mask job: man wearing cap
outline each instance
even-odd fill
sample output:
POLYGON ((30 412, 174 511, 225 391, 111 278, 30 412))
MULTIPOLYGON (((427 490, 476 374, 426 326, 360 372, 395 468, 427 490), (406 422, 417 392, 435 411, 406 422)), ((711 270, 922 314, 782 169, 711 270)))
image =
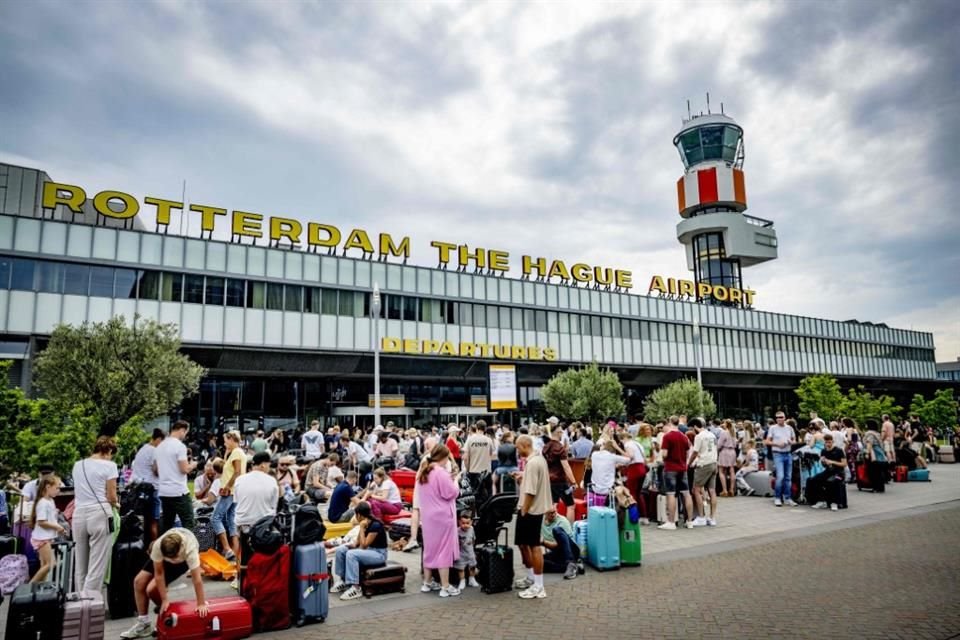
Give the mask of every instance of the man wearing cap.
POLYGON ((252 552, 249 548, 247 535, 251 526, 265 516, 275 516, 279 497, 279 486, 276 479, 271 473, 271 454, 267 452, 260 452, 253 455, 252 470, 236 478, 233 487, 235 506, 235 524, 240 533, 240 574, 244 575, 246 564, 252 552))

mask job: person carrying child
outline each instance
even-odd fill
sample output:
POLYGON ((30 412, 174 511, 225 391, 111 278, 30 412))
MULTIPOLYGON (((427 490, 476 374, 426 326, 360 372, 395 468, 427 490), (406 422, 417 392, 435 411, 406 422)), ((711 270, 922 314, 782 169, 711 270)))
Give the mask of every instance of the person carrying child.
POLYGON ((460 579, 458 588, 461 592, 467 586, 479 588, 480 586, 476 579, 477 562, 475 552, 476 537, 472 524, 472 519, 469 513, 465 511, 460 513, 459 518, 458 537, 459 541, 460 557, 453 563, 453 568, 460 572, 460 579))
POLYGON ((51 543, 60 535, 65 534, 66 529, 58 523, 58 511, 53 499, 60 493, 61 480, 56 475, 50 474, 40 478, 37 488, 37 499, 34 503, 31 518, 31 545, 37 551, 41 565, 31 580, 31 584, 45 581, 49 573, 55 566, 56 562, 54 558, 51 543))

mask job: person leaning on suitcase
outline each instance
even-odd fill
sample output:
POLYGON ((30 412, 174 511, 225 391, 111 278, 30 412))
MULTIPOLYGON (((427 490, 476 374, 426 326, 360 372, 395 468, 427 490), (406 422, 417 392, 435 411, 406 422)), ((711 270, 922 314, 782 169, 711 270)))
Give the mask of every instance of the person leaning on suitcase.
POLYGON ((204 591, 197 539, 191 531, 180 528, 174 528, 165 533, 153 543, 147 562, 134 580, 134 588, 138 617, 133 626, 120 635, 125 639, 149 638, 154 632, 148 613, 149 601, 157 603, 161 615, 166 611, 170 603, 168 599, 168 585, 180 577, 189 572, 193 583, 196 599, 196 611, 201 618, 207 615, 208 607, 204 591))

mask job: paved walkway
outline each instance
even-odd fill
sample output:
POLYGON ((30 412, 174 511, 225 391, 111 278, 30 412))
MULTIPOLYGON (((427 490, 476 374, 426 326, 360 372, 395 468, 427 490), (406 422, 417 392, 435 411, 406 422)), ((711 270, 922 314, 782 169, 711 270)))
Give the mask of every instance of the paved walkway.
MULTIPOLYGON (((718 527, 666 532, 651 526, 643 528, 644 566, 603 574, 591 571, 571 583, 547 575, 548 599, 534 603, 520 602, 514 593, 486 596, 469 588, 464 596, 444 601, 419 593, 419 553, 390 552, 391 558, 409 566, 407 592, 344 603, 333 597, 328 623, 275 634, 287 638, 341 636, 346 630, 339 625, 387 615, 376 628, 392 630, 397 622, 397 637, 447 637, 473 631, 481 638, 537 636, 544 620, 559 620, 565 636, 576 629, 575 638, 626 632, 632 627, 615 628, 602 621, 606 616, 613 620, 663 620, 660 614, 651 618, 650 603, 657 603, 663 615, 673 614, 670 608, 692 598, 701 603, 697 617, 680 616, 674 625, 679 630, 700 629, 688 637, 712 637, 729 609, 751 612, 747 619, 754 620, 777 587, 774 580, 788 585, 788 595, 801 587, 809 592, 812 603, 820 606, 838 601, 836 611, 886 600, 870 592, 870 587, 894 588, 900 593, 915 593, 901 581, 925 576, 898 564, 891 570, 904 571, 896 580, 876 582, 869 572, 874 554, 886 564, 904 562, 896 551, 898 542, 913 536, 926 542, 940 526, 946 536, 938 544, 956 547, 960 512, 960 492, 960 465, 933 465, 932 483, 890 484, 883 495, 857 491, 854 485, 848 486, 849 509, 840 512, 818 511, 805 507, 776 509, 768 498, 721 498, 718 527), (527 605, 552 612, 545 618, 539 614, 528 620, 511 618, 508 632, 494 620, 483 622, 483 613, 524 612, 527 605), (767 550, 770 541, 791 539, 789 558, 777 563, 775 546, 767 550), (844 590, 828 589, 829 597, 820 594, 819 585, 844 584, 855 577, 861 581, 844 590), (857 541, 869 530, 883 551, 857 541), (435 620, 439 624, 451 614, 450 623, 430 636, 435 620), (469 602, 470 619, 463 619, 463 603, 469 602), (920 516, 931 519, 929 525, 912 522, 920 516), (403 623, 416 620, 417 632, 403 623), (826 574, 825 566, 837 566, 826 574)), ((917 545, 904 544, 908 559, 932 570, 952 588, 951 602, 943 608, 957 610, 955 599, 960 590, 960 569, 954 560, 951 576, 937 574, 930 558, 950 559, 933 551, 916 556, 917 545)), ((770 621, 770 628, 752 627, 758 636, 796 635, 785 626, 794 616, 770 621)), ((106 638, 116 638, 132 621, 108 621, 106 638)), ((192 599, 190 586, 181 579, 171 592, 174 599, 192 599)), ((224 582, 207 582, 208 597, 233 593, 224 582)), ((809 610, 811 604, 802 599, 795 604, 804 615, 822 616, 809 610)), ((656 627, 641 623, 635 634, 652 636, 656 627)), ((0 628, 5 628, 6 604, 0 611, 0 628)), ((928 602, 911 594, 909 602, 928 602)), ((902 637, 947 637, 906 634, 902 637)))

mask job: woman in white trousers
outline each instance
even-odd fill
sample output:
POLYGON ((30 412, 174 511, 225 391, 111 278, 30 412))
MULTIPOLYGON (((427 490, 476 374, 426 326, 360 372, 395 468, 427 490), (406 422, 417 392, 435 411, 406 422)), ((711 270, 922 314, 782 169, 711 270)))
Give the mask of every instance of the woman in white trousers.
POLYGON ((114 438, 102 436, 97 439, 91 456, 74 464, 72 475, 75 491, 75 508, 73 520, 73 536, 75 544, 75 583, 77 590, 83 594, 101 593, 110 557, 113 539, 110 523, 113 519, 114 509, 119 509, 117 489, 118 469, 112 459, 118 449, 114 438))

